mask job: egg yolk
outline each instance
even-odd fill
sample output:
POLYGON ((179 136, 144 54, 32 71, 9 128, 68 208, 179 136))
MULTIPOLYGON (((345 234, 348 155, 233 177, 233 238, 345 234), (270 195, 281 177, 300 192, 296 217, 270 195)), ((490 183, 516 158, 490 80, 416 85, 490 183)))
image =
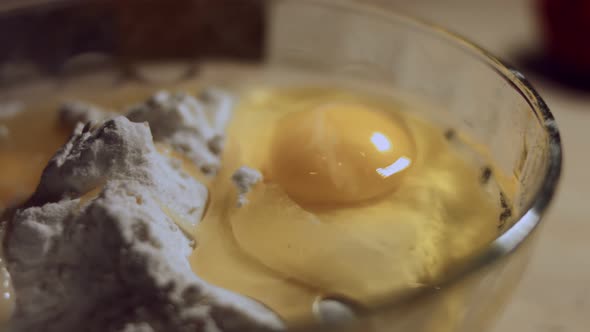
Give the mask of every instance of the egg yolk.
POLYGON ((274 136, 271 152, 270 180, 279 184, 292 199, 300 203, 319 204, 335 204, 356 202, 377 197, 394 190, 412 164, 415 154, 414 142, 404 127, 395 121, 393 117, 365 106, 353 104, 329 104, 311 109, 290 113, 279 120, 274 136))

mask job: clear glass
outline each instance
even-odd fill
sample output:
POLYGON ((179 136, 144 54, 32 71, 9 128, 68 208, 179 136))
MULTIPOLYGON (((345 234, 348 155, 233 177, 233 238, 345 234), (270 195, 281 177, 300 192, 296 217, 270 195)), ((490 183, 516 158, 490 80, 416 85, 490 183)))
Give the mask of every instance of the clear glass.
MULTIPOLYGON (((487 149, 504 173, 516 177, 518 184, 511 218, 495 242, 454 270, 438 285, 388 301, 378 309, 365 313, 357 323, 345 326, 304 326, 301 331, 353 331, 458 332, 484 331, 504 304, 526 266, 539 222, 553 195, 561 170, 561 149, 559 133, 547 106, 522 75, 476 46, 440 28, 378 8, 347 1, 311 0, 233 1, 188 1, 171 2, 169 7, 198 3, 196 12, 207 25, 174 25, 153 15, 117 15, 126 10, 142 12, 141 2, 91 1, 74 2, 58 1, 25 2, 21 5, 10 2, 0 6, 0 39, 4 46, 0 54, 0 102, 37 102, 68 86, 74 76, 77 83, 104 93, 117 88, 121 81, 132 80, 149 85, 165 84, 204 74, 199 66, 204 59, 219 58, 258 63, 266 67, 286 68, 384 87, 418 97, 434 107, 424 107, 426 117, 467 135, 487 149), (175 62, 166 75, 149 73, 151 68, 167 61, 175 62), (84 81, 86 73, 92 73, 92 80, 84 81)), ((171 9, 171 17, 182 14, 171 9)))

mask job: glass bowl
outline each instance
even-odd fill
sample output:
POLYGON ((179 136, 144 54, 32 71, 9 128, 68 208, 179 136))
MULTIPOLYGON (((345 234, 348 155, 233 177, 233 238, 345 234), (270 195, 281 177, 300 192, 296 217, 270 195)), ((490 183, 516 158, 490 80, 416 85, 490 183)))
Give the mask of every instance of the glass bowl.
POLYGON ((514 206, 499 222, 498 238, 487 247, 451 270, 436 285, 397 296, 362 314, 360 320, 348 325, 322 326, 301 326, 300 331, 377 331, 434 332, 484 331, 505 303, 526 266, 539 223, 554 194, 561 170, 561 148, 559 132, 548 108, 523 75, 473 44, 441 28, 376 7, 351 1, 307 0, 231 1, 202 1, 182 0, 173 2, 132 0, 124 1, 49 1, 6 2, 0 5, 0 102, 5 106, 16 102, 26 106, 68 90, 73 96, 79 91, 108 93, 129 82, 155 88, 194 77, 205 77, 214 83, 229 84, 233 80, 208 69, 211 62, 247 63, 266 68, 284 68, 365 84, 372 84, 418 97, 431 107, 424 107, 426 117, 450 129, 448 134, 464 133, 483 147, 503 172, 516 180, 517 187, 512 198, 514 206))

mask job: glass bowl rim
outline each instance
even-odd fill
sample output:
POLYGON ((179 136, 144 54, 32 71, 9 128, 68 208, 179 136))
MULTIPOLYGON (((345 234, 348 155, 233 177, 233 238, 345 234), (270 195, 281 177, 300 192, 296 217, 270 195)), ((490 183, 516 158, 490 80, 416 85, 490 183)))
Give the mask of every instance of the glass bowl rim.
MULTIPOLYGON (((530 203, 525 207, 525 211, 510 228, 479 253, 469 258, 459 269, 448 275, 436 285, 435 289, 450 286, 507 257, 522 245, 537 229, 557 190, 562 168, 562 147, 560 133, 552 113, 542 98, 523 74, 482 47, 466 38, 458 34, 429 21, 395 11, 386 4, 369 3, 352 0, 296 0, 302 4, 324 5, 334 8, 353 11, 387 20, 395 20, 435 36, 450 45, 459 47, 486 65, 503 79, 524 99, 546 133, 548 146, 547 163, 543 181, 530 203)), ((413 290, 395 297, 370 310, 372 314, 390 309, 407 301, 416 301, 431 294, 430 288, 413 290)), ((31 1, 28 5, 66 4, 72 1, 65 0, 52 3, 45 1, 31 1)), ((0 8, 0 15, 16 8, 24 8, 19 5, 14 7, 0 8)), ((263 0, 272 3, 277 3, 285 0, 263 0)), ((306 330, 310 325, 302 326, 306 330)))

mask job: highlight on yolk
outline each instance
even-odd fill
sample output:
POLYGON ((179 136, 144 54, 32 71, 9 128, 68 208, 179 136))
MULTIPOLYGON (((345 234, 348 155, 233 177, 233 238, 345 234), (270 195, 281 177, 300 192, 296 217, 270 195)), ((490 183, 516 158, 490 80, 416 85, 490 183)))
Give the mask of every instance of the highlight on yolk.
POLYGON ((391 116, 360 104, 328 104, 316 108, 290 113, 279 120, 274 136, 269 173, 270 180, 279 184, 291 198, 300 203, 319 204, 333 204, 357 202, 377 197, 394 190, 400 182, 404 173, 412 164, 415 154, 414 143, 406 129, 391 116))

